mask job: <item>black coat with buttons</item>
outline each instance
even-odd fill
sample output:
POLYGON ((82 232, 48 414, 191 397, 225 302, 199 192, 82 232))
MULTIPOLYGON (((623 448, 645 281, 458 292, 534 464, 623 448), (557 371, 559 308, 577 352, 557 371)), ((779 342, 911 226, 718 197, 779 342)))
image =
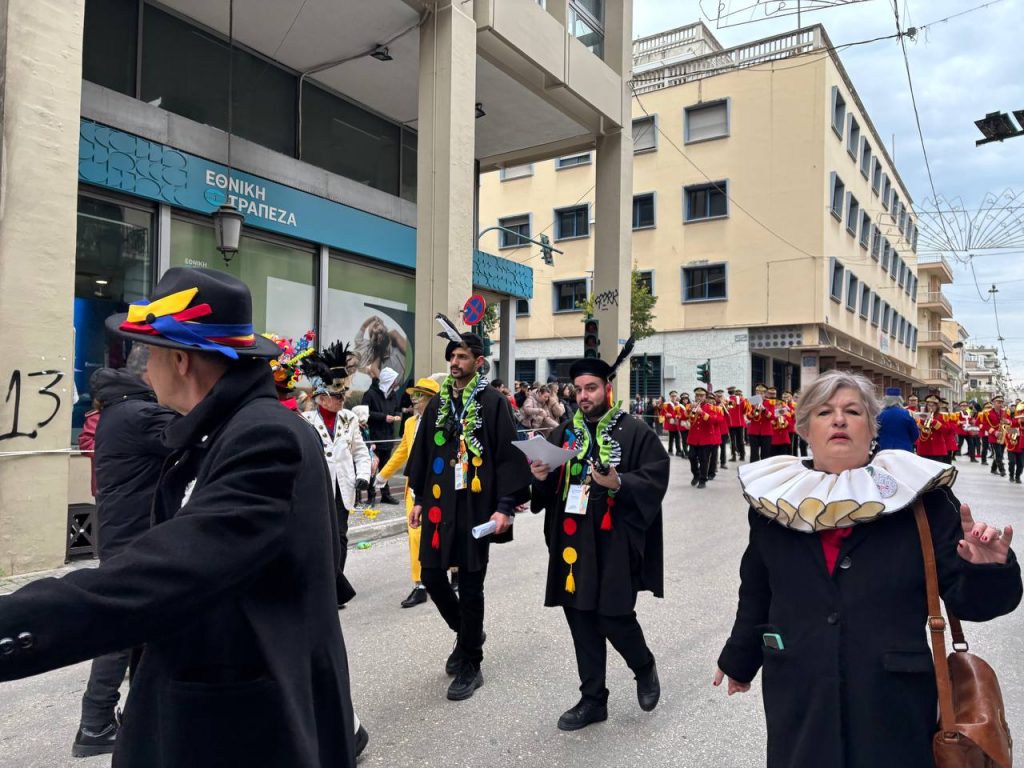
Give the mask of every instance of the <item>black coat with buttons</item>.
POLYGON ((197 407, 166 429, 165 438, 171 450, 155 496, 152 528, 97 568, 77 571, 61 579, 41 579, 0 600, 0 681, 24 677, 125 648, 144 646, 127 700, 113 761, 114 768, 229 768, 236 766, 287 766, 291 768, 351 768, 354 764, 354 729, 346 655, 336 609, 335 576, 340 560, 333 499, 320 440, 305 421, 279 404, 268 365, 260 360, 238 363, 197 407))
MULTIPOLYGON (((750 509, 750 540, 740 565, 739 605, 733 631, 719 658, 719 667, 733 680, 748 682, 761 670, 768 737, 767 764, 768 768, 933 768, 931 738, 936 729, 937 697, 932 658, 926 635, 927 608, 923 557, 912 507, 855 527, 842 543, 835 573, 829 576, 819 536, 787 529, 750 509), (764 644, 765 633, 775 633, 782 637, 781 651, 764 644)), ((949 610, 966 621, 984 621, 1013 611, 1022 597, 1020 566, 1012 553, 1007 565, 974 565, 960 558, 956 545, 962 537, 958 500, 948 488, 936 489, 923 497, 931 528, 942 597, 949 610)))

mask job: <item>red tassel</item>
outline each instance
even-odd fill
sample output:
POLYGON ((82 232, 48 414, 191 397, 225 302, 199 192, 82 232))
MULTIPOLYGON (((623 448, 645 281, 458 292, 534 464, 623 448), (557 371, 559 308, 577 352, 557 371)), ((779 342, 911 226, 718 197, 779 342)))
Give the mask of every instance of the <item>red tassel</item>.
POLYGON ((611 512, 610 508, 606 508, 602 521, 600 526, 601 530, 608 531, 612 530, 612 523, 611 512))
POLYGON ((440 549, 439 528, 435 527, 431 543, 432 548, 436 549, 440 549))

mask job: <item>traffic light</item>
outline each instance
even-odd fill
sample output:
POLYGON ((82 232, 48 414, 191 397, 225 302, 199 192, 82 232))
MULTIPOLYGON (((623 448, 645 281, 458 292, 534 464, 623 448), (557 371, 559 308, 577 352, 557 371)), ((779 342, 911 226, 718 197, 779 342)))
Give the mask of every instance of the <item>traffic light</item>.
POLYGON ((710 360, 708 360, 703 364, 699 364, 697 367, 697 380, 706 385, 711 385, 711 377, 710 360))
POLYGON ((584 319, 584 358, 599 358, 599 326, 597 318, 591 318, 584 319))
POLYGON ((541 234, 539 237, 542 249, 542 259, 544 264, 551 266, 553 265, 553 254, 549 237, 545 234, 541 234))

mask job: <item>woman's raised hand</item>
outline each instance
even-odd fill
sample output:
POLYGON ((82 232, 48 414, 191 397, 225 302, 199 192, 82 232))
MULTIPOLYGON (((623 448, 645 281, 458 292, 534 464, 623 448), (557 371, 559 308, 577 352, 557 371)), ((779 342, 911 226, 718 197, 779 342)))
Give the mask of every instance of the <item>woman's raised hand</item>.
POLYGON ((1001 530, 982 522, 974 522, 969 505, 961 504, 961 520, 964 536, 958 544, 957 551, 962 558, 974 564, 1006 564, 1013 534, 1012 526, 1008 526, 1001 530))

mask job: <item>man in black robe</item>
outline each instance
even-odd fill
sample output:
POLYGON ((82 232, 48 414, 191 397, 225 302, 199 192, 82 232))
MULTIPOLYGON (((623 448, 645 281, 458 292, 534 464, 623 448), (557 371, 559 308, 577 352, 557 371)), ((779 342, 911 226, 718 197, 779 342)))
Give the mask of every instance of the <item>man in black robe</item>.
POLYGON ((424 525, 420 549, 421 581, 445 621, 457 637, 445 670, 454 677, 446 696, 451 700, 467 700, 482 684, 484 589, 490 541, 511 541, 511 525, 516 506, 528 500, 530 478, 529 467, 522 454, 510 444, 518 437, 510 404, 479 371, 484 361, 481 338, 468 332, 449 342, 445 355, 451 369, 439 395, 431 400, 423 414, 407 466, 408 483, 415 500, 408 522, 414 528, 424 525), (497 525, 494 535, 475 539, 471 529, 492 520, 497 525), (454 592, 446 574, 451 566, 459 567, 459 596, 454 592))
POLYGON ((581 685, 582 700, 560 716, 557 727, 570 732, 607 719, 608 690, 605 686, 607 641, 621 654, 636 677, 638 702, 644 711, 654 710, 661 693, 654 656, 649 649, 635 613, 636 596, 641 589, 663 597, 663 548, 661 504, 668 485, 669 458, 658 437, 642 420, 622 412, 619 403, 609 405, 615 368, 628 354, 630 343, 613 367, 597 358, 578 360, 570 369, 580 408, 575 419, 549 434, 550 443, 577 451, 568 463, 556 469, 535 461, 532 465, 533 511, 546 510, 545 533, 549 551, 549 561, 545 606, 562 606, 573 639, 581 685))

